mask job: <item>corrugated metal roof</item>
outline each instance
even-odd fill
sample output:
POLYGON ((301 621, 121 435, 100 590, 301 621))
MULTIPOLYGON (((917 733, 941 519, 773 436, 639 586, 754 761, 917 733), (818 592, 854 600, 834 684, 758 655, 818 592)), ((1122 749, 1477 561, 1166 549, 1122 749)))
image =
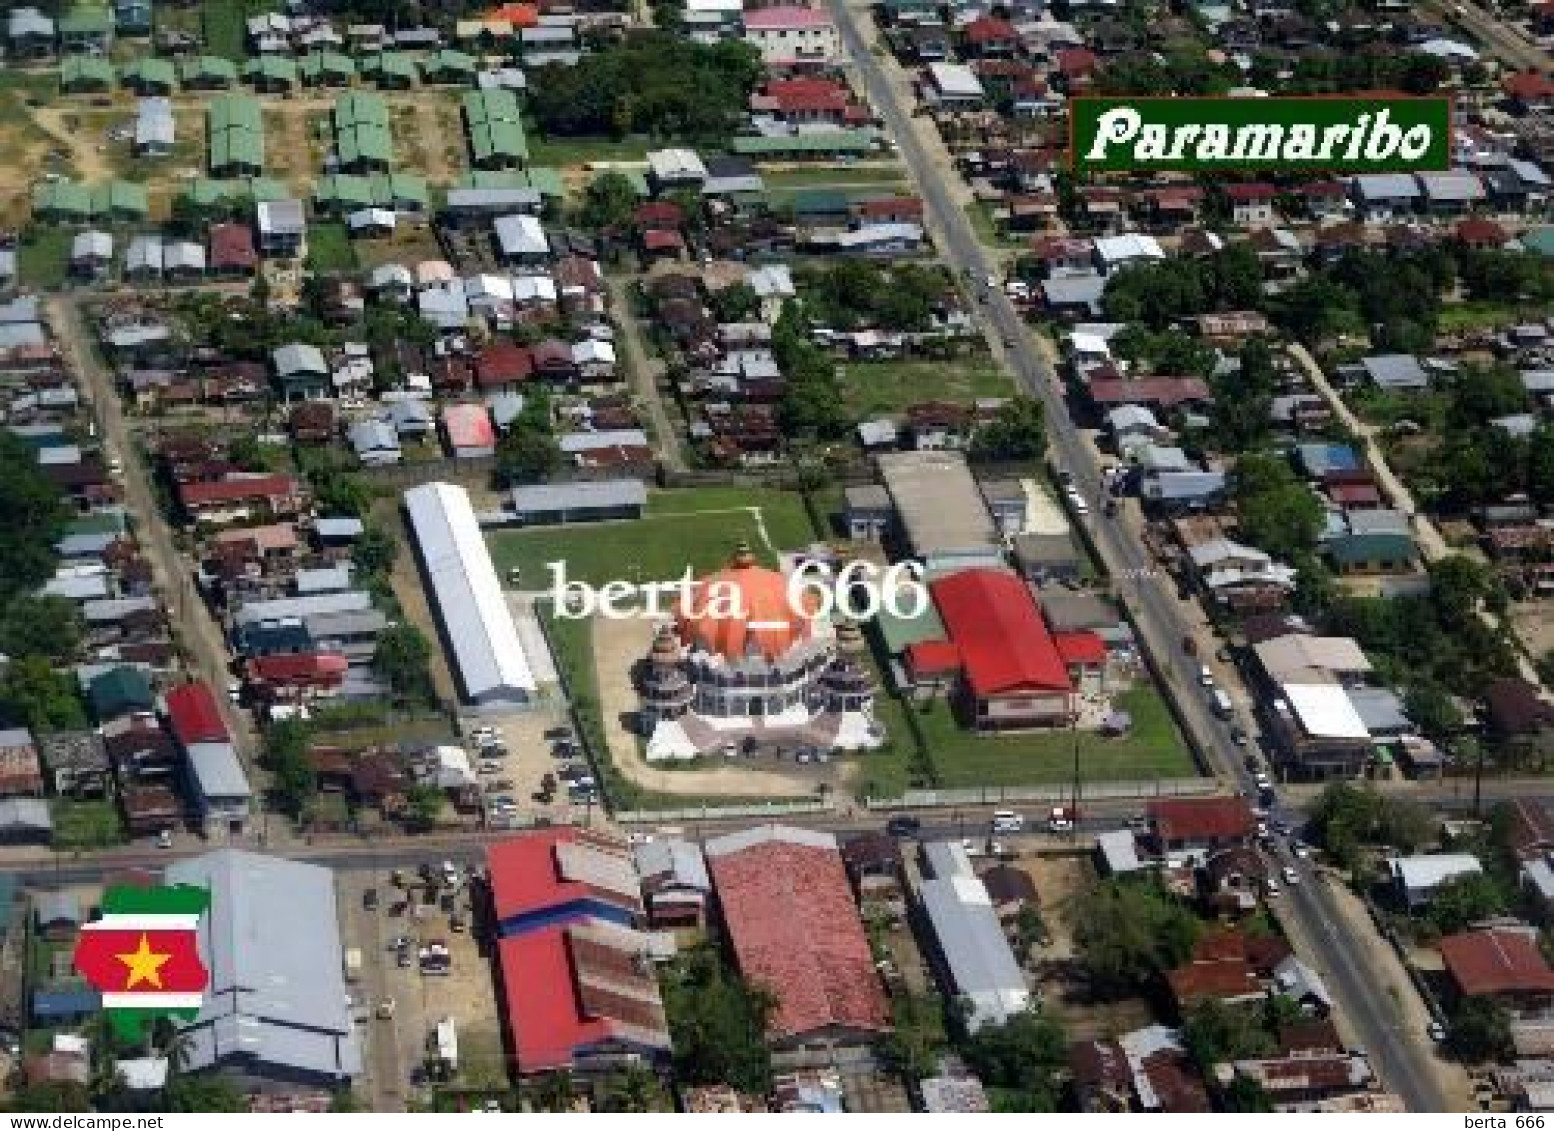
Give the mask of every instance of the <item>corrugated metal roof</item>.
POLYGON ((467 696, 475 701, 525 699, 538 689, 466 491, 446 483, 433 483, 410 489, 403 498, 467 696))

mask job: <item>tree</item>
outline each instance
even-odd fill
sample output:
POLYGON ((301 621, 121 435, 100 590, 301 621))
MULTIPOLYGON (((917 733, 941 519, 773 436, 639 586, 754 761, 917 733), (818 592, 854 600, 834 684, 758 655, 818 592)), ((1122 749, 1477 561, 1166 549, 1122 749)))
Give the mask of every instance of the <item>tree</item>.
POLYGON ((1498 883, 1489 875, 1480 872, 1452 877, 1442 882, 1433 893, 1426 914, 1430 921, 1442 935, 1453 934, 1465 930, 1474 923, 1501 913, 1507 909, 1508 901, 1498 883))
POLYGON ((422 784, 413 786, 408 790, 406 795, 409 819, 417 827, 428 828, 434 825, 441 816, 446 797, 441 789, 433 785, 422 784))
POLYGON ((265 734, 264 747, 265 764, 272 774, 272 790, 282 809, 296 819, 303 812, 305 805, 317 794, 317 777, 308 758, 310 734, 307 724, 298 719, 287 719, 272 725, 265 734))
POLYGON ((1045 452, 1047 442, 1043 405, 1036 398, 1017 396, 1000 406, 993 419, 978 430, 973 441, 973 455, 981 458, 1018 461, 1035 461, 1045 452))
POLYGON ((756 317, 760 309, 760 298, 748 283, 740 282, 723 288, 711 296, 711 302, 714 312, 720 323, 735 323, 749 321, 756 317))
POLYGON ((56 1112, 91 1112, 93 1107, 88 1090, 84 1085, 73 1082, 50 1082, 26 1086, 16 1091, 6 1103, 8 1110, 15 1112, 37 1113, 56 1112))
POLYGON ((74 657, 79 649, 84 633, 84 622, 78 605, 67 598, 51 594, 23 593, 13 597, 0 616, 0 653, 10 656, 37 655, 58 663, 74 657))
POLYGON ((399 547, 397 540, 389 531, 380 525, 373 524, 365 527, 352 550, 352 560, 358 574, 363 578, 384 577, 390 573, 398 557, 399 547))
POLYGON ((1210 1076, 1215 1065, 1231 1060, 1264 1055, 1272 1050, 1274 1042, 1263 1026, 1256 1008, 1233 1005, 1216 998, 1210 998, 1190 1008, 1184 1020, 1183 1040, 1189 1055, 1206 1076, 1210 1076))
POLYGON ((716 950, 704 943, 681 953, 665 970, 663 981, 664 1004, 674 1042, 676 1076, 686 1083, 726 1083, 747 1094, 765 1095, 771 1087, 771 1064, 766 1030, 777 1001, 768 991, 754 986, 724 966, 716 950))
POLYGON ((555 438, 552 408, 548 394, 542 389, 537 389, 527 397, 523 409, 500 441, 497 452, 497 480, 504 485, 541 481, 554 472, 561 462, 561 451, 555 438))
POLYGON ((73 680, 52 670, 47 656, 31 655, 14 658, 0 675, 0 715, 12 725, 23 726, 37 733, 81 729, 87 725, 86 715, 73 680))
POLYGON ((1461 1000, 1449 1019, 1448 1046, 1466 1062, 1472 1064, 1504 1060, 1512 1054, 1511 1019, 1509 1011, 1493 998, 1469 997, 1461 1000))
POLYGON ((1032 1010, 1012 1017, 1000 1025, 984 1025, 960 1043, 960 1051, 967 1064, 988 1087, 1002 1093, 994 1105, 1002 1111, 1055 1111, 1062 1072, 1067 1068, 1068 1040, 1063 1028, 1056 1020, 1032 1010))
POLYGON ((628 227, 638 203, 637 192, 630 179, 621 173, 610 171, 595 177, 587 186, 579 213, 579 221, 583 226, 599 232, 618 232, 628 227))
POLYGON ((1256 1079, 1237 1073, 1221 1094, 1221 1105, 1224 1111, 1235 1113, 1271 1113, 1275 1110, 1271 1098, 1264 1087, 1256 1079))
POLYGON ((1112 877, 1097 884, 1077 905, 1073 926, 1076 959, 1097 996, 1118 996, 1138 991, 1155 973, 1179 964, 1189 956, 1200 926, 1195 916, 1153 878, 1112 877))
POLYGON ((572 1112, 575 1102, 575 1089, 570 1073, 563 1070, 545 1073, 526 1088, 525 1093, 530 1103, 539 1111, 554 1113, 572 1112))
POLYGON ((372 659, 373 671, 383 678, 395 694, 403 698, 430 698, 432 690, 430 670, 431 648, 426 638, 415 625, 406 620, 386 627, 378 636, 372 659))
POLYGON ((162 1094, 164 1110, 177 1113, 236 1113, 249 1111, 248 1099, 230 1082, 221 1077, 207 1074, 170 1076, 162 1094))
POLYGON ((633 1065, 607 1075, 597 1086, 595 1103, 592 1110, 604 1112, 641 1113, 673 1110, 662 1082, 652 1071, 641 1066, 633 1065))
POLYGON ((1242 456, 1236 463, 1231 479, 1231 490, 1239 509, 1242 531, 1249 542, 1273 556, 1286 561, 1313 548, 1322 529, 1325 516, 1321 501, 1295 474, 1285 459, 1275 454, 1256 452, 1242 456))
POLYGON ((1461 729, 1463 722, 1462 714, 1452 696, 1439 684, 1433 681, 1426 680, 1410 684, 1405 691, 1404 704, 1405 715, 1428 737, 1439 740, 1455 734, 1461 729))
POLYGON ((946 1046, 946 1038, 942 1003, 935 996, 905 992, 892 998, 893 1029, 880 1049, 884 1057, 902 1076, 912 1080, 920 1080, 936 1072, 946 1046))
POLYGON ((58 487, 41 471, 33 454, 17 437, 8 432, 0 432, 0 515, 4 516, 4 528, 0 535, 0 603, 6 603, 18 593, 35 590, 53 575, 57 555, 54 549, 70 517, 70 509, 58 487))

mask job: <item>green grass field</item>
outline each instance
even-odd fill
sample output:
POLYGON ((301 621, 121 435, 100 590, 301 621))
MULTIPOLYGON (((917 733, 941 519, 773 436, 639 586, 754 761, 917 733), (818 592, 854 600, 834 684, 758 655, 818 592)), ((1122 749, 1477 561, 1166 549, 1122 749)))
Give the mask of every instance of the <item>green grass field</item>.
POLYGON ((582 165, 592 162, 642 162, 653 144, 646 139, 629 137, 618 141, 605 137, 541 137, 531 121, 528 125, 529 164, 535 166, 565 167, 582 165))
POLYGON ((837 369, 844 399, 851 415, 858 418, 901 412, 907 405, 928 400, 948 400, 968 403, 977 398, 1011 396, 1016 391, 1010 377, 988 358, 949 362, 931 361, 885 361, 848 364, 837 369))
POLYGON ((494 533, 488 540, 498 572, 505 578, 513 567, 520 569, 520 588, 543 589, 550 587, 550 563, 565 561, 568 577, 598 586, 613 580, 665 581, 680 578, 688 564, 697 575, 726 563, 738 542, 747 541, 768 564, 776 565, 775 551, 798 548, 818 538, 798 494, 750 488, 711 488, 654 492, 650 497, 647 517, 641 520, 494 533))
POLYGON ((17 268, 19 281, 25 285, 40 289, 56 289, 65 283, 68 271, 72 232, 64 228, 35 224, 24 231, 17 249, 17 268))
POLYGON ((280 3, 269 3, 264 0, 202 0, 202 19, 206 49, 211 53, 241 63, 247 60, 246 34, 245 21, 250 16, 281 8, 280 3))
POLYGON ((331 221, 311 224, 307 233, 307 261, 314 270, 324 272, 349 272, 357 269, 355 250, 347 228, 343 223, 331 221))
MULTIPOLYGON (((876 712, 894 740, 888 750, 861 758, 862 776, 876 796, 898 796, 912 785, 908 763, 914 744, 903 713, 913 711, 926 738, 942 788, 953 788, 1041 785, 1071 781, 1073 764, 1073 740, 1070 732, 1032 732, 1002 736, 980 736, 962 727, 942 699, 926 705, 908 704, 884 693, 876 698, 876 712)), ((1133 731, 1124 737, 1110 738, 1087 732, 1079 736, 1081 781, 1149 781, 1159 778, 1192 777, 1198 772, 1161 696, 1154 689, 1141 686, 1118 697, 1117 706, 1133 715, 1133 731)))

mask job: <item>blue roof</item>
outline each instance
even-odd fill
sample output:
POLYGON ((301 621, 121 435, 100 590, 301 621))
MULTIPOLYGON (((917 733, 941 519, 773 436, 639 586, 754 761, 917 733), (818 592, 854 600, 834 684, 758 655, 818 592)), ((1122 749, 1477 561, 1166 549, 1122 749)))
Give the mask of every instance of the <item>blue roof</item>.
POLYGON ((1298 445, 1296 450, 1301 463, 1310 475, 1319 477, 1330 471, 1340 471, 1359 470, 1362 465, 1359 454, 1351 445, 1338 443, 1307 443, 1298 445))
POLYGON ((73 1018, 97 1012, 101 1009, 101 998, 97 991, 85 986, 70 986, 38 989, 32 995, 32 1016, 39 1020, 73 1018))

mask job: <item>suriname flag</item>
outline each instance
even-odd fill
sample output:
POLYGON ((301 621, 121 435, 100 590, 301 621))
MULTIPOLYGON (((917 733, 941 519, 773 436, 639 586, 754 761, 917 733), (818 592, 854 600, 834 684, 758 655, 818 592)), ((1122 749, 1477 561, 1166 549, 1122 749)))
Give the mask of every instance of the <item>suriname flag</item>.
POLYGON ((99 918, 82 926, 73 958, 78 971, 101 995, 103 1007, 116 1029, 129 1038, 137 1037, 144 1024, 161 1016, 191 1020, 198 1014, 209 978, 197 948, 199 920, 209 905, 209 892, 200 886, 181 885, 138 888, 123 886, 106 889, 99 918))

